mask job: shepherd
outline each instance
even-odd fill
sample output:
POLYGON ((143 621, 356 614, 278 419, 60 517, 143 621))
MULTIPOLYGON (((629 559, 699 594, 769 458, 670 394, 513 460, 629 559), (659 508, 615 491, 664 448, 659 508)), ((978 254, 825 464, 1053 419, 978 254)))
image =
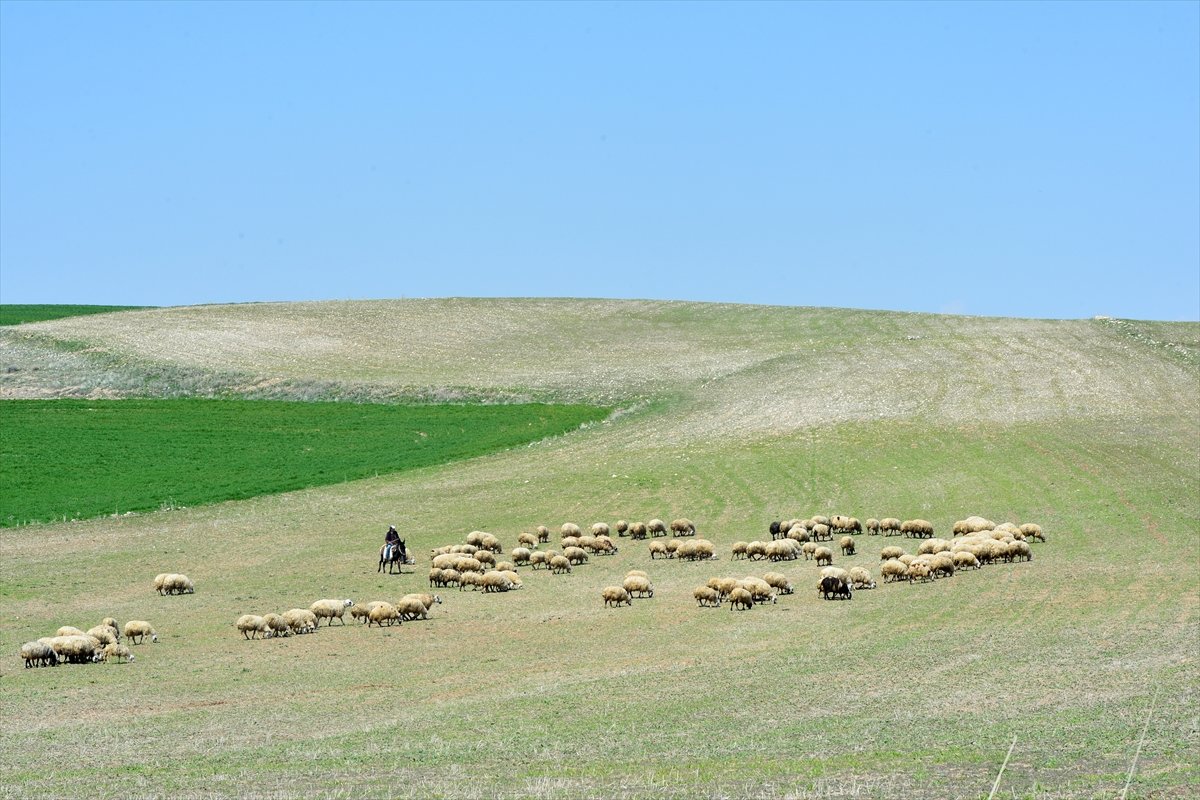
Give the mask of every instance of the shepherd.
POLYGON ((376 572, 381 572, 387 563, 388 571, 390 575, 396 571, 403 572, 402 565, 409 563, 408 556, 404 540, 400 539, 399 535, 394 526, 390 526, 385 536, 385 543, 380 549, 379 567, 376 572))

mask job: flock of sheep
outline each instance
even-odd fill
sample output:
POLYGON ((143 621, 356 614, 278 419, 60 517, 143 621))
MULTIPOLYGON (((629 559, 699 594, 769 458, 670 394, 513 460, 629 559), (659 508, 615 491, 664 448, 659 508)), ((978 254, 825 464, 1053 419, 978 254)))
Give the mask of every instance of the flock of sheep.
MULTIPOLYGON (((835 549, 818 543, 835 540, 842 557, 856 554, 855 534, 900 535, 921 540, 914 554, 892 544, 880 549, 880 574, 884 583, 930 581, 984 565, 1033 559, 1029 542, 1046 540, 1038 524, 997 524, 976 515, 954 523, 951 539, 935 538, 933 525, 924 520, 867 519, 865 525, 852 516, 816 516, 770 523, 770 541, 734 541, 729 548, 732 560, 783 562, 809 559, 821 568, 816 585, 817 595, 826 599, 851 599, 853 591, 877 587, 870 571, 860 564, 847 569, 833 565, 835 549)), ((592 524, 586 533, 576 523, 564 523, 559 530, 559 549, 539 549, 550 540, 551 530, 545 526, 519 534, 507 560, 498 536, 480 531, 470 532, 464 542, 432 549, 429 587, 504 593, 523 588, 518 566, 565 575, 591 558, 615 555, 620 551, 612 535, 646 541, 650 560, 708 561, 718 559, 714 542, 696 536, 696 525, 682 517, 668 524, 660 520, 592 524)), ((315 632, 323 621, 345 625, 345 614, 368 627, 385 627, 428 618, 430 609, 443 601, 437 594, 411 593, 395 601, 378 600, 359 604, 350 599, 320 599, 305 608, 292 608, 282 613, 244 614, 233 625, 245 639, 269 639, 315 632)), ((107 618, 87 632, 65 625, 52 636, 23 644, 20 654, 28 667, 135 660, 113 618, 107 618)), ((698 606, 747 610, 795 592, 791 579, 776 571, 760 576, 714 577, 692 591, 698 606)), ((600 592, 604 607, 632 606, 634 599, 653 598, 656 590, 644 570, 628 570, 621 584, 602 587, 600 592)), ((162 573, 152 583, 159 595, 192 594, 196 587, 186 574, 162 573)), ((149 622, 134 619, 123 626, 126 641, 134 645, 148 637, 156 643, 159 637, 149 622)))

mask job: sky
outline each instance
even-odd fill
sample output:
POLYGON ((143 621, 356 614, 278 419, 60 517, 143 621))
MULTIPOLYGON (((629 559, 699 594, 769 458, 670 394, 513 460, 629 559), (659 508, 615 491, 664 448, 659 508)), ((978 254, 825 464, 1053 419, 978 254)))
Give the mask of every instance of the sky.
POLYGON ((468 296, 648 298, 1029 317, 1200 320, 1200 2, 934 3, 500 3, 81 3, 0 1, 0 302, 165 305, 258 301, 468 296))

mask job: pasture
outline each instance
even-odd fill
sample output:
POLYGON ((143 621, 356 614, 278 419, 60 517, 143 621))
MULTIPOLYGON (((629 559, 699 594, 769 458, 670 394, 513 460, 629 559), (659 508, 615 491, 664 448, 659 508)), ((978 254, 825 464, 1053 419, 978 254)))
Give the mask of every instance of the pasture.
POLYGON ((59 319, 74 316, 105 313, 143 308, 136 306, 89 305, 47 304, 0 304, 0 326, 6 326, 59 319))
MULTIPOLYGON (((983 319, 840 310, 599 301, 447 300, 152 310, 41 323, 0 334, 0 356, 19 352, 23 365, 59 359, 53 340, 88 343, 56 372, 76 380, 30 381, 27 396, 82 396, 136 384, 137 373, 190 373, 194 388, 274 385, 304 395, 313 383, 381 397, 449 392, 588 404, 619 409, 604 421, 524 447, 340 484, 150 514, 1 530, 0 592, 7 614, 0 674, 2 796, 680 797, 988 797, 1003 766, 995 797, 1092 798, 1191 796, 1200 779, 1197 763, 1200 623, 1198 325, 983 319), (619 539, 621 550, 558 576, 522 568, 523 590, 497 595, 445 590, 430 619, 381 630, 348 624, 282 640, 246 641, 232 627, 238 615, 305 607, 317 598, 390 599, 427 588, 428 550, 482 529, 498 535, 508 551, 533 526, 689 516, 718 549, 716 562, 650 561, 646 544, 619 539), (925 584, 886 584, 836 603, 817 599, 814 562, 750 563, 728 558, 734 539, 766 539, 770 520, 818 513, 929 519, 941 537, 963 516, 1041 523, 1047 534, 1029 563, 999 564, 925 584), (152 620, 163 641, 136 647, 137 663, 22 670, 19 645, 65 624, 91 626, 107 615, 152 620), (690 591, 711 577, 758 574, 784 572, 798 592, 749 611, 697 608, 690 591), (635 567, 648 571, 657 593, 624 609, 603 608, 599 591, 635 567), (395 522, 419 562, 411 574, 377 575, 376 556, 386 524, 395 522), (187 572, 196 594, 160 598, 150 583, 162 571, 187 572)), ((859 535, 857 555, 833 563, 878 570, 880 548, 913 540, 859 535)), ((22 396, 22 382, 9 378, 5 397, 22 396)))

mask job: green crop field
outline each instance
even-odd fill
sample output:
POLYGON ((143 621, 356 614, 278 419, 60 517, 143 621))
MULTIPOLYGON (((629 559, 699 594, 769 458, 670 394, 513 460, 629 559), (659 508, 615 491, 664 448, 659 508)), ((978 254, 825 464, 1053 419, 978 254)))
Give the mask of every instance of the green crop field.
POLYGON ((391 473, 482 455, 561 433, 604 416, 605 410, 587 406, 509 405, 473 406, 452 405, 410 406, 231 400, 170 399, 166 400, 0 400, 0 516, 0 525, 125 513, 238 499, 391 473))
MULTIPOLYGON (((5 612, 0 663, 0 797, 791 798, 1193 798, 1200 780, 1200 324, 1120 321, 994 319, 848 310, 622 301, 461 299, 248 305, 148 310, 51 321, 0 331, 0 396, 6 399, 224 397, 495 400, 586 404, 615 410, 594 425, 478 457, 237 501, 0 530, 0 596, 5 612), (651 560, 647 543, 618 538, 619 550, 558 575, 521 566, 522 589, 498 595, 444 588, 428 619, 388 628, 333 624, 307 636, 247 641, 233 627, 239 615, 306 607, 317 599, 389 600, 428 588, 429 549, 491 530, 509 552, 523 530, 688 516, 717 549, 716 561, 651 560), (954 521, 976 513, 998 522, 1038 522, 1047 534, 1028 562, 998 563, 926 583, 885 583, 840 602, 818 599, 816 563, 733 560, 735 540, 767 540, 770 520, 832 513, 927 520, 948 540, 954 521), (87 629, 106 616, 152 621, 161 641, 134 646, 135 663, 23 669, 18 648, 67 624, 87 629), (747 611, 697 608, 691 590, 716 576, 758 575, 783 573, 797 591, 747 611), (619 609, 603 608, 600 592, 633 568, 648 572, 656 594, 619 609), (375 571, 386 524, 398 525, 418 563, 402 576, 375 571), (196 594, 159 597, 151 584, 161 571, 189 574, 196 594)), ((855 556, 834 555, 834 566, 878 569, 884 545, 917 552, 915 539, 858 535, 855 556)))
POLYGON ((6 326, 60 319, 73 316, 97 314, 144 308, 137 306, 83 305, 48 304, 0 304, 0 326, 6 326))

